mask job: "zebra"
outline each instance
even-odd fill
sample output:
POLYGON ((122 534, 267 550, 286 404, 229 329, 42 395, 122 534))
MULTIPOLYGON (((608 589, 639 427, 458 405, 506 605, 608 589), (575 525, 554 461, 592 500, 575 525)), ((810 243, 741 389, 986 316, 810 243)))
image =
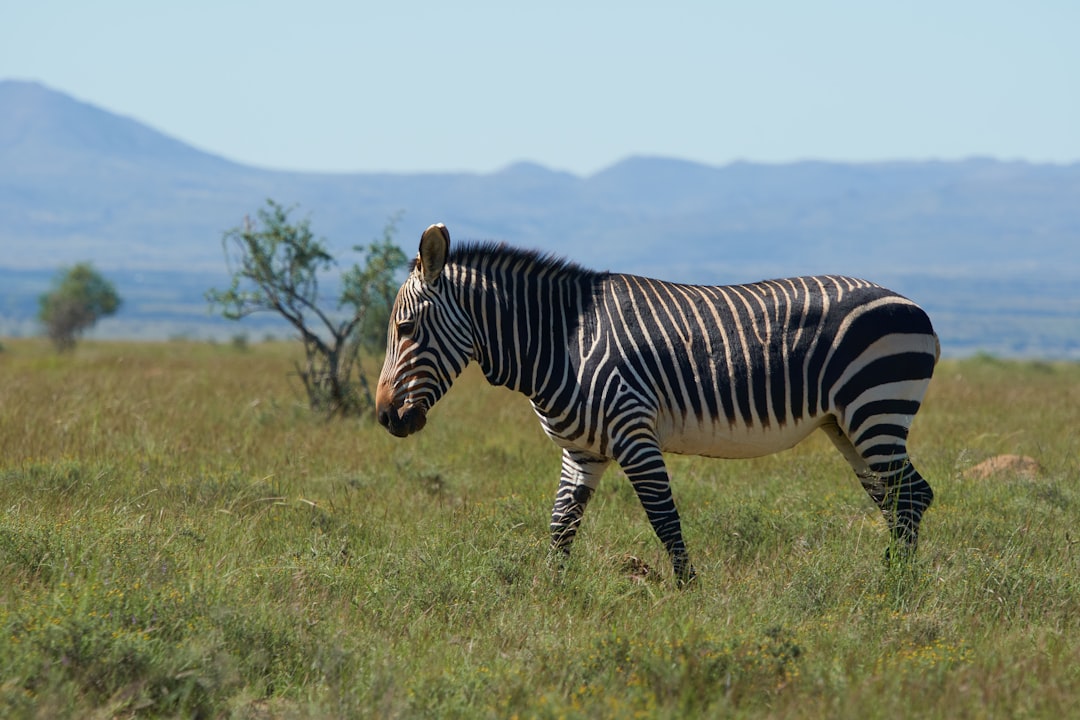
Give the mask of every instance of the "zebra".
POLYGON ((868 281, 842 276, 806 276, 727 286, 686 285, 627 274, 592 271, 559 257, 490 243, 467 243, 450 251, 450 234, 440 223, 422 232, 418 255, 392 306, 385 360, 375 392, 378 423, 400 438, 423 429, 428 413, 470 361, 476 361, 490 383, 526 394, 545 432, 562 450, 561 474, 549 525, 554 556, 568 555, 586 507, 606 468, 615 461, 629 480, 682 585, 695 577, 671 490, 663 452, 725 458, 756 458, 790 448, 820 427, 833 442, 888 522, 891 550, 910 558, 917 545, 920 520, 934 497, 930 486, 912 465, 907 450, 909 427, 921 404, 941 350, 928 315, 911 300, 868 281))

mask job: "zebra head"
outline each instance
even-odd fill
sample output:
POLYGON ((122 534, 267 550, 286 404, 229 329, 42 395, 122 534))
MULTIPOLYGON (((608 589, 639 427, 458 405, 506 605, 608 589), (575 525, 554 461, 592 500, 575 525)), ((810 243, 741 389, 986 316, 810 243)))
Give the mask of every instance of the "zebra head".
POLYGON ((376 411, 379 422, 395 436, 404 437, 421 430, 425 425, 427 412, 445 393, 473 356, 473 341, 469 323, 449 289, 449 281, 443 274, 449 251, 450 236, 444 224, 431 225, 422 235, 418 255, 409 276, 400 288, 390 315, 386 356, 376 390, 376 411))

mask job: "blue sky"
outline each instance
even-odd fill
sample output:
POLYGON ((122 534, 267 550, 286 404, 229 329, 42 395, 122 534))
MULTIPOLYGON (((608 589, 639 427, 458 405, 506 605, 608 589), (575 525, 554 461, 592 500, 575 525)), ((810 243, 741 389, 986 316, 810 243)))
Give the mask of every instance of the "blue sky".
POLYGON ((492 171, 522 159, 587 176, 630 155, 660 155, 719 165, 735 161, 950 159, 979 156, 1057 163, 1080 161, 1080 3, 1073 0, 1010 2, 957 0, 762 2, 467 2, 336 2, 328 0, 240 2, 192 0, 186 2, 6 0, 0 15, 0 78, 34 80, 117 113, 135 118, 201 149, 259 167, 319 171, 492 171))

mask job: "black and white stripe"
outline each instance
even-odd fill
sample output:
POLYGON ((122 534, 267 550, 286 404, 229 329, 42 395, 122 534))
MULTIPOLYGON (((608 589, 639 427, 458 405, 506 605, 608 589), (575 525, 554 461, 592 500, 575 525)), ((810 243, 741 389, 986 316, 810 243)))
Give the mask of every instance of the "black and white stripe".
POLYGON ((468 245, 450 253, 448 232, 440 224, 424 232, 416 265, 399 292, 388 332, 388 350, 377 393, 379 419, 392 433, 404 436, 423 427, 427 413, 469 361, 478 362, 489 381, 527 394, 547 434, 563 449, 562 474, 551 521, 552 547, 568 551, 589 498, 610 461, 616 461, 631 481, 655 531, 668 550, 680 580, 692 577, 662 452, 672 452, 729 458, 763 456, 792 446, 820 427, 826 431, 885 515, 899 549, 915 549, 921 516, 932 500, 932 491, 910 462, 906 446, 908 430, 924 396, 940 350, 927 314, 910 300, 865 280, 836 276, 799 277, 732 286, 691 286, 629 275, 593 272, 552 257, 491 245, 468 245))

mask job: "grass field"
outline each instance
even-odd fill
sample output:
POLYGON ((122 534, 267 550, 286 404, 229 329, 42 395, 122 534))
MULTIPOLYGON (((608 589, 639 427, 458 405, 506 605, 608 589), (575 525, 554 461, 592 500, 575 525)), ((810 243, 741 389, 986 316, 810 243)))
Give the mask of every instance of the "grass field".
POLYGON ((937 493, 924 522, 919 559, 908 569, 885 566, 886 529, 870 501, 824 435, 780 455, 748 462, 668 458, 699 581, 681 592, 626 478, 610 470, 587 513, 570 564, 560 572, 546 562, 547 524, 559 469, 559 452, 542 434, 525 398, 489 386, 469 371, 431 415, 424 433, 398 441, 369 421, 324 421, 308 413, 287 374, 298 347, 271 343, 239 348, 201 343, 84 343, 70 356, 59 357, 38 341, 4 341, 0 369, 0 717, 473 718, 794 717, 1065 718, 1080 705, 1080 365, 972 360, 942 362, 911 437, 912 456, 937 493), (1042 464, 1041 475, 965 479, 961 471, 997 453, 1029 454, 1042 464))

